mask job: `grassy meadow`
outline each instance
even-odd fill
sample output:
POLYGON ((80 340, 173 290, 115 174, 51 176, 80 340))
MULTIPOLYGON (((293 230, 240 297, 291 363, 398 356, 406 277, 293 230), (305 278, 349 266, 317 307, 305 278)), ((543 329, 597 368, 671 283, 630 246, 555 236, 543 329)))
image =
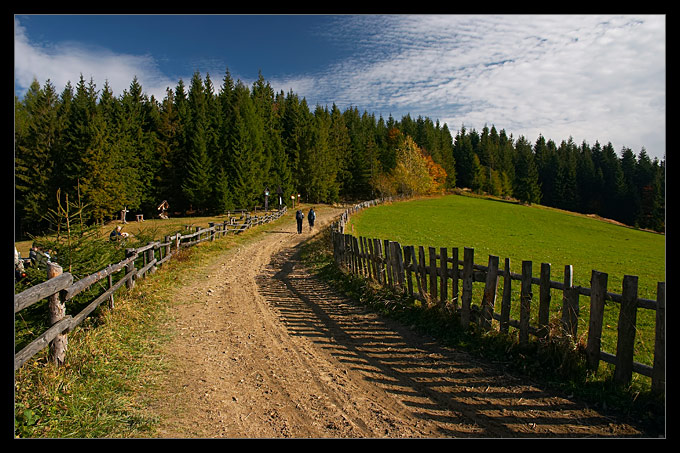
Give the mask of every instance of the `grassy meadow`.
MULTIPOLYGON (((448 195, 392 203, 370 208, 353 215, 346 231, 358 236, 393 240, 405 245, 459 248, 459 259, 462 259, 464 247, 474 248, 475 264, 487 265, 489 255, 499 256, 502 269, 505 257, 510 259, 511 271, 521 273, 521 260, 533 261, 533 277, 539 277, 541 263, 551 263, 551 280, 563 281, 564 265, 573 265, 574 285, 589 287, 592 269, 608 273, 608 291, 621 294, 623 275, 635 275, 639 277, 638 292, 639 297, 655 300, 657 282, 665 281, 665 235, 637 230, 590 217, 535 205, 527 206, 505 201, 464 195, 448 195)), ((653 358, 654 330, 654 314, 653 310, 639 309, 635 360, 651 366, 653 358)), ((618 303, 607 302, 602 350, 612 353, 616 353, 616 328, 618 316, 618 303)), ((589 298, 580 296, 579 336, 587 331, 589 298)), ((552 290, 551 317, 559 317, 562 295, 561 291, 552 290)), ((479 304, 484 284, 476 282, 473 303, 479 304)), ((519 281, 513 284, 513 307, 518 306, 519 281)), ((500 310, 503 279, 500 278, 496 311, 500 310)), ((536 317, 538 292, 536 288, 531 317, 536 317)), ((512 318, 519 319, 518 313, 514 310, 512 318)))

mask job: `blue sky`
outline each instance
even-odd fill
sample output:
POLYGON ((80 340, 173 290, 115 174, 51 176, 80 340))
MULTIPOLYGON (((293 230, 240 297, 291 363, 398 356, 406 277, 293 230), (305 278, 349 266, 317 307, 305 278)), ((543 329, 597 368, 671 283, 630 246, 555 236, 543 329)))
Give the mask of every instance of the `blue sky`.
POLYGON ((276 92, 290 90, 307 99, 309 106, 336 104, 343 110, 349 106, 399 120, 404 114, 427 117, 447 124, 454 135, 463 126, 480 130, 487 124, 534 143, 539 134, 558 143, 572 137, 576 143, 612 143, 618 153, 624 145, 637 153, 644 147, 650 156, 664 159, 666 143, 666 17, 662 15, 499 15, 19 15, 15 15, 15 91, 20 97, 34 78, 42 85, 49 79, 60 92, 68 80, 76 84, 81 74, 101 88, 107 80, 116 95, 121 95, 136 75, 146 93, 163 99, 166 87, 174 88, 181 78, 188 84, 194 71, 209 75, 218 89, 227 67, 233 77, 251 86, 260 71, 276 92))

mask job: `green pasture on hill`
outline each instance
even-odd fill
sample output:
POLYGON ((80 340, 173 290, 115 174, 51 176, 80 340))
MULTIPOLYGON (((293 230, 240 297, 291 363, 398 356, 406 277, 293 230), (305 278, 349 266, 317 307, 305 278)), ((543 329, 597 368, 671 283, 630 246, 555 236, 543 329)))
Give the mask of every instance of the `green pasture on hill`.
MULTIPOLYGON (((403 245, 459 248, 459 259, 462 259, 464 247, 474 248, 475 264, 487 265, 489 255, 499 256, 501 268, 506 257, 510 259, 511 271, 521 273, 521 260, 533 261, 533 277, 539 277, 541 263, 551 263, 551 280, 563 281, 564 265, 573 265, 574 285, 590 287, 591 270, 608 273, 608 291, 621 294, 623 275, 638 275, 638 297, 655 300, 657 283, 665 280, 665 235, 637 230, 590 217, 535 205, 528 206, 500 200, 460 195, 449 195, 440 197, 425 198, 387 204, 366 209, 352 216, 345 232, 358 236, 396 241, 403 245)), ((638 313, 638 327, 636 361, 651 365, 653 358, 654 328, 654 314, 652 310, 640 309, 638 313)), ((603 339, 603 350, 616 353, 616 325, 618 317, 618 304, 608 301, 604 329, 608 338, 603 339), (613 336, 606 333, 613 330, 613 336)), ((587 330, 588 298, 581 296, 580 336, 587 330)), ((561 308, 561 292, 552 291, 552 313, 557 314, 561 308)), ((483 284, 475 284, 473 303, 479 303, 483 284)), ((519 284, 513 284, 513 293, 519 292, 519 284)), ((502 278, 498 294, 502 294, 502 278)))

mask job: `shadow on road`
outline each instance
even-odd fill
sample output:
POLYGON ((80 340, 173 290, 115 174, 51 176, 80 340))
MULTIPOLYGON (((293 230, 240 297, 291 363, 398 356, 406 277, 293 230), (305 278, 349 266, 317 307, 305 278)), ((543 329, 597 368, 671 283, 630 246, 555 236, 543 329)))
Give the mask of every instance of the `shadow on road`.
POLYGON ((444 348, 432 341, 373 313, 333 291, 328 285, 307 273, 299 260, 297 248, 289 248, 278 253, 257 280, 260 291, 271 305, 276 308, 291 335, 303 336, 326 350, 347 367, 412 410, 412 415, 437 424, 441 437, 616 437, 641 435, 633 429, 563 398, 559 398, 473 359, 465 353, 444 348))

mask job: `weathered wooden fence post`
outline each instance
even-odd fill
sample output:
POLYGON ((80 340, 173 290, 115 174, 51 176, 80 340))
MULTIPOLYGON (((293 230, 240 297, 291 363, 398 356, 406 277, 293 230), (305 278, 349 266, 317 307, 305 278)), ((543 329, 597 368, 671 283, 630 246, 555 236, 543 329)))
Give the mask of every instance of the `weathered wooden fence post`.
POLYGON ((393 263, 391 249, 389 240, 383 240, 383 250, 385 263, 386 281, 390 288, 394 287, 393 263))
POLYGON ((461 316, 460 318, 461 326, 467 328, 470 321, 470 313, 473 283, 474 249, 465 247, 464 250, 464 255, 462 293, 461 316))
POLYGON ((637 311, 638 276, 625 275, 623 281, 622 298, 618 321, 617 350, 616 354, 617 362, 615 369, 614 378, 615 382, 625 385, 631 382, 632 376, 632 371, 636 325, 637 311))
POLYGON ((519 343, 523 345, 528 344, 530 310, 532 295, 532 261, 522 261, 522 277, 521 284, 520 307, 519 336, 519 343))
POLYGON ((448 297, 448 256, 446 247, 440 247, 440 303, 442 307, 446 304, 448 297))
POLYGON ((601 340, 605 300, 607 289, 608 274, 593 270, 591 276, 591 291, 590 314, 588 334, 588 340, 586 348, 586 353, 588 365, 591 370, 597 370, 600 358, 601 340))
POLYGON ((563 295, 562 316, 561 320, 564 332, 568 335, 571 336, 574 344, 577 340, 578 318, 580 310, 579 305, 579 294, 577 289, 573 287, 573 265, 566 265, 564 272, 564 284, 563 295))
POLYGON ((425 299, 427 295, 427 274, 426 269, 427 269, 426 265, 424 247, 420 245, 418 249, 419 263, 419 267, 418 265, 420 282, 421 287, 419 288, 421 296, 425 299))
MULTIPOLYGON (((147 264, 152 263, 154 259, 155 247, 153 242, 149 242, 147 245, 152 246, 146 251, 145 256, 145 264, 147 264)), ((150 274, 152 274, 156 271, 156 267, 153 263, 147 272, 150 274)))
POLYGON ((172 253, 171 250, 171 248, 172 236, 165 236, 165 238, 164 242, 167 244, 165 250, 165 255, 163 256, 167 257, 172 253))
POLYGON ((401 244, 397 242, 392 242, 393 248, 393 255, 394 268, 396 276, 396 282, 400 288, 401 291, 405 291, 404 270, 404 263, 401 244))
POLYGON ((546 338, 549 333, 549 313, 551 297, 550 281, 551 265, 548 263, 542 263, 540 276, 539 297, 538 324, 539 328, 538 335, 539 338, 546 338))
MULTIPOLYGON (((114 309, 114 294, 115 293, 111 292, 108 299, 109 299, 109 304, 108 304, 110 309, 114 309)), ((108 286, 110 290, 113 286, 112 275, 112 273, 107 276, 108 286)))
POLYGON ((665 391, 665 346, 666 342, 665 335, 665 282, 659 282, 657 286, 656 330, 655 337, 654 359, 652 375, 652 391, 656 394, 664 395, 665 391))
POLYGON ((480 321, 483 328, 487 330, 491 328, 496 297, 498 280, 499 257, 495 256, 489 255, 488 267, 483 297, 481 304, 481 317, 480 321))
POLYGON ((430 300, 434 303, 437 299, 437 275, 436 252, 436 248, 432 247, 428 247, 429 255, 429 284, 430 300))
POLYGON ((456 310, 458 306, 459 302, 459 290, 458 286, 459 276, 459 251, 457 247, 453 247, 452 250, 452 272, 451 276, 452 280, 451 286, 452 288, 452 292, 451 296, 452 304, 453 309, 456 310))
MULTIPOLYGON (((49 356, 51 361, 58 366, 63 365, 68 344, 67 333, 60 333, 49 343, 49 356)), ((65 302, 61 300, 60 292, 48 297, 49 323, 53 325, 62 320, 66 316, 65 302)), ((47 278, 50 279, 57 277, 63 273, 62 267, 55 263, 47 262, 47 278)))
POLYGON ((413 246, 405 246, 403 251, 404 255, 404 266, 407 289, 409 296, 414 296, 413 285, 412 273, 413 267, 413 246))
POLYGON ((510 262, 509 258, 505 258, 503 293, 501 304, 500 325, 500 332, 507 333, 509 330, 509 325, 511 302, 511 280, 512 282, 510 267, 510 262))
MULTIPOLYGON (((128 290, 134 289, 134 283, 135 275, 134 277, 135 269, 134 259, 131 259, 129 263, 126 266, 126 274, 132 274, 126 282, 126 286, 128 290)), ((126 249, 126 257, 130 258, 136 254, 135 249, 126 249)))
POLYGON ((366 244, 369 255, 369 265, 370 269, 371 277, 374 281, 378 281, 377 268, 376 253, 374 247, 374 241, 368 237, 366 240, 366 244))

